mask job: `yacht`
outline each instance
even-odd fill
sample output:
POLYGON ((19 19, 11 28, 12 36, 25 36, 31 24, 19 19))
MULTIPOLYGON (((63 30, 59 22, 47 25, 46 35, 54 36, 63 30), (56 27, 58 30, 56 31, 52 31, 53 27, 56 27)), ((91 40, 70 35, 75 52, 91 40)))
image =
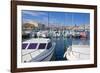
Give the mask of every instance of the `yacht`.
POLYGON ((38 32, 37 33, 37 37, 41 37, 44 38, 48 37, 48 31, 40 31, 38 32))
POLYGON ((32 39, 22 42, 22 62, 26 63, 27 62, 35 62, 46 61, 50 61, 52 57, 54 52, 55 44, 54 42, 50 42, 52 41, 48 38, 32 38, 32 39))

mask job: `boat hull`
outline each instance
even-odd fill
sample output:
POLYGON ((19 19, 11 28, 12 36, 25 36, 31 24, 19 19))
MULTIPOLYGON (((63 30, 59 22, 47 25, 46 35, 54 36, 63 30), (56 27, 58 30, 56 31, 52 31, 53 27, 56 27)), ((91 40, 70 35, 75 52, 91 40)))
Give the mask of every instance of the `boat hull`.
POLYGON ((44 51, 40 54, 34 58, 31 58, 33 59, 29 61, 31 62, 35 62, 46 61, 50 61, 53 55, 55 46, 55 43, 51 44, 54 45, 48 50, 44 51))

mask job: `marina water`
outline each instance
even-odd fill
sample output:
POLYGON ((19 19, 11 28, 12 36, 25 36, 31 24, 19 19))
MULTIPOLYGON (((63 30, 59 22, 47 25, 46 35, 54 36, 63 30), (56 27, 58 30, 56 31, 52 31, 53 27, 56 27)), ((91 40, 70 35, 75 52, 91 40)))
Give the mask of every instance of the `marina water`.
MULTIPOLYGON (((61 61, 66 60, 63 56, 65 52, 69 46, 72 46, 72 44, 77 45, 82 45, 80 44, 85 45, 90 45, 90 39, 89 38, 85 39, 81 39, 79 38, 75 39, 71 38, 60 37, 58 38, 52 38, 52 42, 53 40, 56 44, 54 53, 53 58, 51 61, 61 61)), ((89 35, 88 34, 88 36, 89 36, 89 35)))

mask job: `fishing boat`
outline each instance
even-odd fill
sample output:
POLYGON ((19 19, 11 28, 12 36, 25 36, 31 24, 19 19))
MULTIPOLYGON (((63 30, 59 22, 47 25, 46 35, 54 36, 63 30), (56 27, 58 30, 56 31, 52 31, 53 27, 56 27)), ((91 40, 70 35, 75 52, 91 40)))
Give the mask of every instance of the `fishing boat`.
POLYGON ((87 33, 85 32, 80 32, 80 38, 87 38, 87 33))
POLYGON ((48 37, 48 31, 41 31, 37 32, 37 37, 44 38, 48 37))
POLYGON ((50 61, 50 59, 51 59, 54 52, 55 44, 54 42, 50 42, 52 41, 48 38, 32 38, 32 39, 22 42, 22 62, 26 63, 27 62, 35 62, 46 61, 50 61))
POLYGON ((61 32, 59 31, 53 31, 52 33, 52 37, 57 38, 59 38, 61 36, 61 32))
POLYGON ((56 37, 60 37, 61 35, 61 34, 60 30, 56 32, 56 37))
POLYGON ((63 36, 69 38, 70 36, 70 32, 67 30, 63 32, 63 36))

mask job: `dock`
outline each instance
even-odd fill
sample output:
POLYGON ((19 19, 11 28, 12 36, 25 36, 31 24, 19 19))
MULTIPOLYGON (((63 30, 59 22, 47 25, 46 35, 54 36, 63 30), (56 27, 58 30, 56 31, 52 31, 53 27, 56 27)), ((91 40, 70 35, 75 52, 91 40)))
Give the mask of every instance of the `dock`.
POLYGON ((69 47, 66 51, 64 55, 64 57, 65 57, 69 60, 88 60, 90 57, 90 46, 88 45, 73 45, 69 47))

